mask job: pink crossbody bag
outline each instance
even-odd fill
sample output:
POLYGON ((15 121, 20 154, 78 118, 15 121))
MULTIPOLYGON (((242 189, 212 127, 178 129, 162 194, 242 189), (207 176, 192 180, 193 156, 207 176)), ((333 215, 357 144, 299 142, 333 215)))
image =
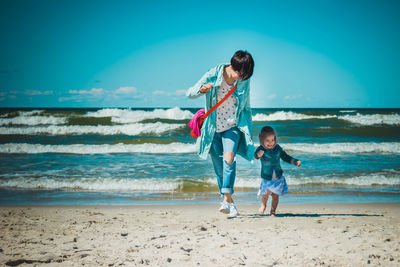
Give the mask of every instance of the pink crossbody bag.
POLYGON ((202 109, 198 110, 195 114, 191 121, 189 122, 188 126, 192 129, 190 133, 193 138, 198 138, 201 134, 201 128, 205 119, 215 110, 228 98, 233 94, 237 87, 237 82, 236 85, 225 95, 223 99, 222 99, 209 110, 208 110, 206 114, 204 109, 202 109))

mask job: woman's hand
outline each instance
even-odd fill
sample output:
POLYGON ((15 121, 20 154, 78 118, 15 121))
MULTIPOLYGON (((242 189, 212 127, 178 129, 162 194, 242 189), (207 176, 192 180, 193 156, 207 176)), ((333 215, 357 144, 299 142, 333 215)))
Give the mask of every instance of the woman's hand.
POLYGON ((260 158, 263 156, 264 152, 265 151, 261 150, 257 152, 257 157, 260 158))
POLYGON ((200 88, 200 92, 203 94, 208 93, 213 86, 213 83, 209 83, 202 85, 202 87, 200 88))
POLYGON ((301 165, 301 161, 297 161, 296 164, 299 168, 301 165))

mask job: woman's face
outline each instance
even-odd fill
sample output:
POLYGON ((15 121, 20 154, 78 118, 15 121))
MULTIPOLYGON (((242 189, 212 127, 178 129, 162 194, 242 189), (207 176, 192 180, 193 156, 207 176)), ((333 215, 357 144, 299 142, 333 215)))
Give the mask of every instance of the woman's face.
POLYGON ((265 148, 270 149, 275 145, 276 139, 275 135, 269 135, 265 137, 262 143, 265 148))

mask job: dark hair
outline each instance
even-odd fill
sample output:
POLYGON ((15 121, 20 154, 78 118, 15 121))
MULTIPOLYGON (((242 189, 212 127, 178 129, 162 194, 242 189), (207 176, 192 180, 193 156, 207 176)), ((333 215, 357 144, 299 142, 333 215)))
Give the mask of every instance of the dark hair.
POLYGON ((274 135, 275 136, 275 140, 276 142, 276 133, 272 127, 268 126, 264 126, 261 130, 260 135, 259 133, 259 138, 261 142, 265 137, 272 135, 274 135))
POLYGON ((234 70, 238 72, 241 80, 246 80, 250 78, 252 76, 254 67, 254 62, 252 56, 246 51, 245 51, 240 50, 235 52, 235 53, 231 59, 231 65, 233 69, 234 70))

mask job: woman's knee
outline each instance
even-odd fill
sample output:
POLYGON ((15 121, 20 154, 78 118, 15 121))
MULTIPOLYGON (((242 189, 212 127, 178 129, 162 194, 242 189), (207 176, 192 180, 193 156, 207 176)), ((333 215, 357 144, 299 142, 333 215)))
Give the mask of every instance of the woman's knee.
POLYGON ((235 154, 232 152, 225 152, 223 156, 226 162, 230 165, 231 165, 234 159, 235 154))
POLYGON ((279 197, 280 196, 274 193, 271 194, 273 199, 278 199, 279 197))

